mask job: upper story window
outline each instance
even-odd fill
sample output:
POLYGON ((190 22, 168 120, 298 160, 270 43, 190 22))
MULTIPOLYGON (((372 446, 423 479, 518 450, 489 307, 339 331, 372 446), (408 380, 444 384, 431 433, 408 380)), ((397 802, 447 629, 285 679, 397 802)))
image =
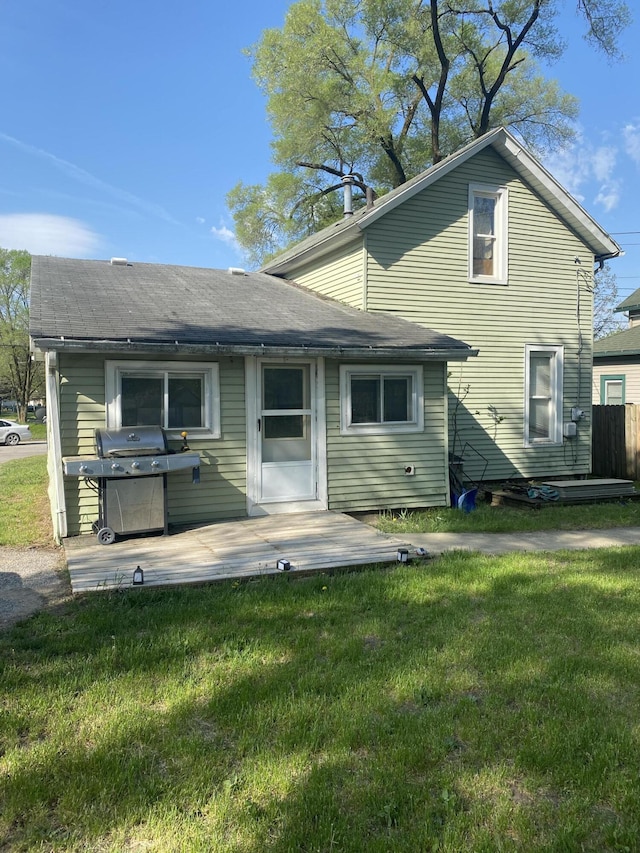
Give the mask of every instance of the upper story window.
POLYGON ((218 364, 214 363, 190 363, 139 361, 111 361, 106 363, 106 401, 107 427, 117 429, 130 426, 159 425, 170 432, 174 429, 177 438, 183 429, 196 436, 220 437, 218 364))
POLYGON ((469 280, 503 284, 507 284, 507 248, 508 244, 507 223, 507 205, 508 193, 506 188, 473 183, 469 188, 469 280))
POLYGON ((524 432, 525 446, 559 444, 563 443, 562 424, 563 400, 563 347, 555 345, 551 346, 525 345, 525 417, 524 432))
POLYGON ((341 365, 340 370, 341 396, 341 434, 365 433, 378 434, 397 432, 421 432, 424 426, 422 367, 409 365, 359 366, 341 365))

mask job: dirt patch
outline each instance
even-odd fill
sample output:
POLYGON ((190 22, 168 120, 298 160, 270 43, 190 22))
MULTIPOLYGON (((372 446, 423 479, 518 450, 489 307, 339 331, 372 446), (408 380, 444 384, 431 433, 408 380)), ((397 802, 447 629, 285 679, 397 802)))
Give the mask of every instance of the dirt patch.
POLYGON ((72 596, 62 550, 35 548, 12 548, 2 546, 0 550, 0 630, 5 630, 41 609, 61 603, 72 596))

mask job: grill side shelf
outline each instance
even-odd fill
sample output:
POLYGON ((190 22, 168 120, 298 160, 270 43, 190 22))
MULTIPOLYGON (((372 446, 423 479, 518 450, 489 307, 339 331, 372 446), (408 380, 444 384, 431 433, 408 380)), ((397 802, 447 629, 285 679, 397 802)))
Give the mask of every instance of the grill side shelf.
POLYGON ((150 476, 200 467, 200 456, 194 452, 153 456, 99 458, 95 457, 67 457, 62 459, 64 474, 69 477, 92 478, 106 478, 150 476))

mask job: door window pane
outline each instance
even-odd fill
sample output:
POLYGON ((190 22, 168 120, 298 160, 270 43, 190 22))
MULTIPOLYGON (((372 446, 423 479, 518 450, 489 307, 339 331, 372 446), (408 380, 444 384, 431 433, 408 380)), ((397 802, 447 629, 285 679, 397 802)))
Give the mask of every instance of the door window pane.
POLYGON ((121 388, 122 402, 122 426, 163 425, 163 377, 147 377, 123 376, 121 388))
POLYGON ((299 409, 308 408, 308 366, 286 368, 274 367, 263 367, 263 408, 267 410, 290 409, 299 409))
POLYGON ((263 419, 263 431, 265 439, 290 438, 299 438, 303 436, 303 415, 285 415, 283 416, 265 416, 263 419))

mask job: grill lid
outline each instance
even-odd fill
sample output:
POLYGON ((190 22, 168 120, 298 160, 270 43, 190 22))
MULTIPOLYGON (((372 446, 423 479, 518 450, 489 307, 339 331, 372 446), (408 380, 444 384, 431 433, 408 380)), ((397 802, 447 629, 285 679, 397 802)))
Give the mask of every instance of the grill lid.
POLYGON ((95 433, 95 440, 97 455, 102 458, 107 457, 151 456, 168 454, 169 450, 166 434, 161 426, 138 426, 119 429, 97 429, 95 433))

